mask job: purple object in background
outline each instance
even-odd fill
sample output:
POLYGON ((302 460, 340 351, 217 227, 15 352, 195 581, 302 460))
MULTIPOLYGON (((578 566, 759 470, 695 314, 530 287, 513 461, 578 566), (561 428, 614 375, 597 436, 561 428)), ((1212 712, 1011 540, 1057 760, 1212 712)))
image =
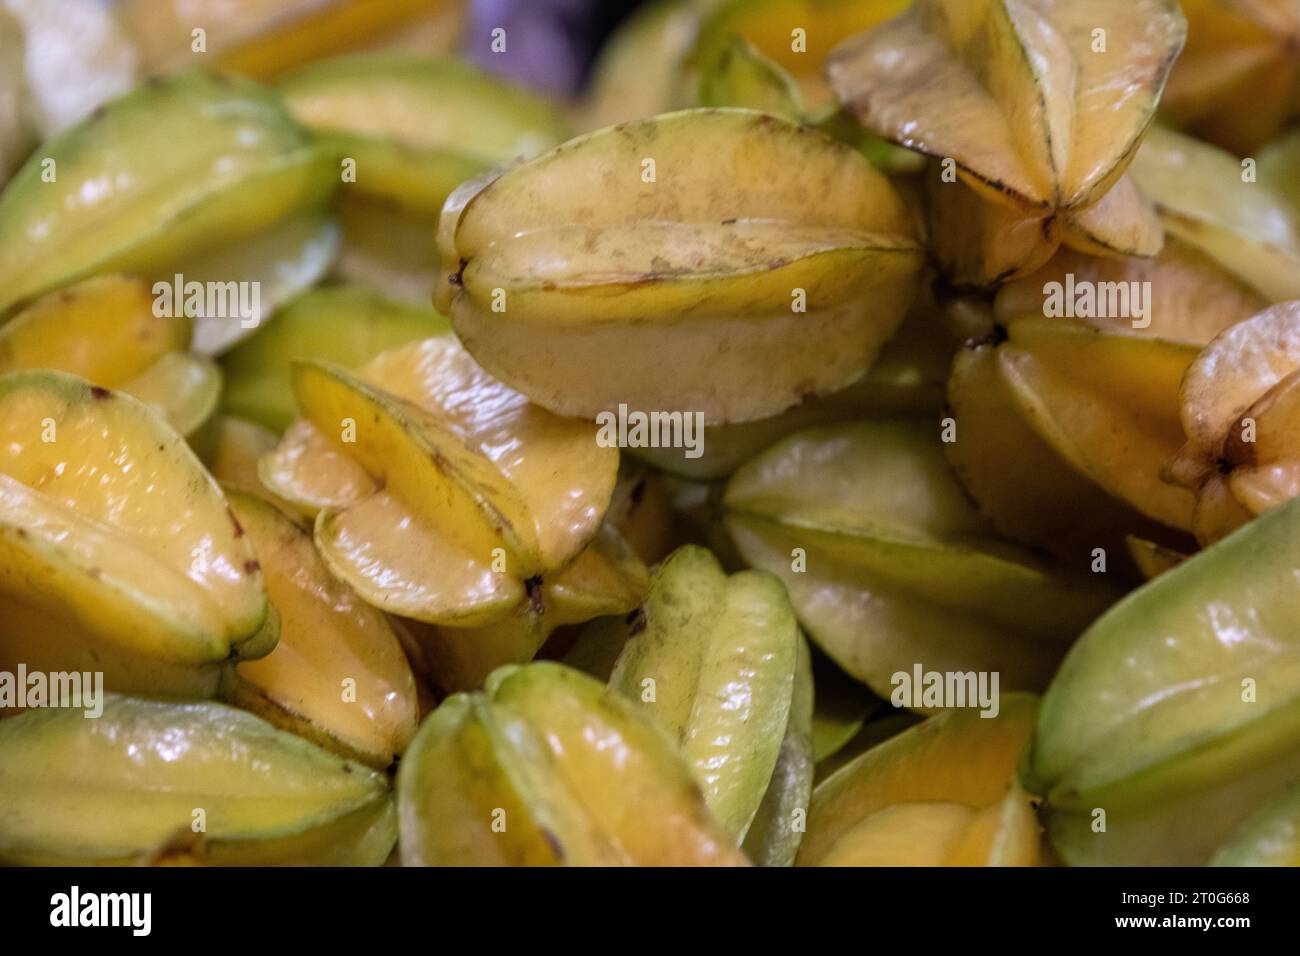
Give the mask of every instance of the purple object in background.
POLYGON ((468 53, 478 64, 493 72, 509 76, 538 91, 558 96, 568 96, 577 92, 585 78, 600 44, 622 18, 638 5, 637 0, 473 0, 471 42, 468 53), (499 28, 504 30, 505 52, 493 52, 493 32, 499 28))

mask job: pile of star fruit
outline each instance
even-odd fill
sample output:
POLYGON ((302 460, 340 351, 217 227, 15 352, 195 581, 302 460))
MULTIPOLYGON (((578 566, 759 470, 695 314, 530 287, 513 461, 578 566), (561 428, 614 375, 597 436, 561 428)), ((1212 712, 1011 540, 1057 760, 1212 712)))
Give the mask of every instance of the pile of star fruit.
MULTIPOLYGON (((1300 186, 1300 3, 1284 0, 668 0, 648 4, 610 40, 581 101, 552 104, 456 56, 474 38, 461 2, 0 0, 0 844, 0 861, 35 864, 794 865, 1296 864, 1300 855, 1300 186)), ((479 47, 528 43, 498 30, 479 47)))

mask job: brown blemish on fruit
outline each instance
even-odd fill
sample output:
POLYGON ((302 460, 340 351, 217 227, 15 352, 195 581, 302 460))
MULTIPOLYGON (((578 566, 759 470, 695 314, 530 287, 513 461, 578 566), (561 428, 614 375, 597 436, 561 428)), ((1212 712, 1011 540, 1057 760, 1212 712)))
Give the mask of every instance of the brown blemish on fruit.
POLYGON ((260 571, 260 563, 255 560, 249 560, 244 563, 243 568, 245 573, 250 575, 260 571))
POLYGON ((93 398, 98 401, 106 400, 111 397, 111 392, 107 389, 97 386, 92 385, 90 389, 90 393, 93 398))
POLYGON ((227 507, 227 512, 232 524, 236 538, 242 537, 245 533, 244 529, 231 509, 227 507))

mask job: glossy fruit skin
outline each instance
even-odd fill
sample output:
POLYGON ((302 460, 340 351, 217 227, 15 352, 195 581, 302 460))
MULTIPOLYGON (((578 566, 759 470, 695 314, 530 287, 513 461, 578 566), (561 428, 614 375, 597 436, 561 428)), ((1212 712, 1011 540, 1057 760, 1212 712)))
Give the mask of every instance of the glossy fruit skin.
POLYGON ((750 570, 728 577, 715 557, 702 547, 690 546, 676 550, 658 567, 648 600, 637 613, 610 676, 610 685, 623 693, 672 736, 698 779, 712 813, 739 842, 745 838, 771 783, 792 718, 800 654, 798 626, 784 588, 773 574, 750 570), (647 686, 655 689, 647 701, 647 686))
POLYGON ((339 57, 294 73, 279 84, 288 109, 301 123, 319 133, 331 154, 356 161, 357 176, 347 190, 412 213, 436 215, 455 186, 498 165, 536 154, 569 137, 569 127, 545 100, 455 59, 374 54, 339 57))
POLYGON ((9 668, 22 661, 34 670, 103 670, 108 688, 194 697, 211 696, 224 669, 237 659, 263 656, 275 645, 279 622, 267 601, 259 566, 220 490, 193 453, 158 415, 131 397, 95 386, 67 373, 39 370, 0 376, 0 426, 7 436, 0 471, 5 516, 0 528, 0 590, 6 613, 0 649, 9 668))
POLYGON ((398 789, 404 863, 415 865, 642 865, 745 865, 743 857, 709 815, 696 783, 666 736, 617 692, 587 676, 557 663, 537 662, 520 667, 501 668, 487 681, 484 693, 450 696, 423 725, 399 770, 398 789), (652 820, 643 815, 647 805, 657 806, 652 820))
POLYGON ((202 833, 193 852, 200 862, 219 865, 379 865, 387 857, 397 834, 386 782, 379 774, 330 754, 241 711, 214 703, 178 703, 107 695, 100 718, 86 719, 80 710, 58 709, 35 710, 0 722, 0 750, 5 756, 6 817, 0 825, 0 856, 8 861, 41 865, 126 865, 146 859, 182 833, 202 833), (63 796, 52 800, 49 789, 54 783, 63 796))
POLYGON ((302 417, 258 466, 265 485, 314 520, 316 545, 333 573, 349 583, 367 601, 388 612, 436 626, 474 628, 498 624, 524 606, 526 590, 538 575, 554 575, 574 563, 597 535, 617 480, 618 448, 598 442, 594 424, 554 416, 482 370, 451 335, 441 335, 382 352, 357 372, 324 361, 297 361, 292 368, 293 389, 302 417))
POLYGON ((1210 864, 1216 866, 1300 866, 1300 841, 1297 826, 1300 809, 1300 789, 1293 785, 1246 822, 1226 843, 1217 850, 1210 864))
POLYGON ((534 659, 557 629, 584 624, 594 619, 625 618, 640 606, 650 589, 650 575, 644 563, 614 526, 606 522, 589 545, 571 563, 525 588, 525 597, 500 620, 478 627, 434 626, 409 620, 402 621, 416 647, 411 657, 435 690, 445 694, 478 690, 494 670, 507 665, 525 664, 534 659))
POLYGON ((417 694, 414 676, 390 623, 383 614, 362 602, 350 588, 330 575, 313 546, 311 537, 273 504, 246 492, 227 488, 227 499, 258 554, 269 596, 280 615, 280 638, 274 650, 262 659, 240 663, 227 691, 235 702, 273 724, 303 736, 325 748, 385 771, 400 757, 417 727, 417 694))
POLYGON ((725 523, 744 561, 780 576, 807 633, 841 668, 886 698, 895 672, 909 672, 917 661, 940 671, 997 670, 1006 688, 1039 689, 1045 685, 1071 637, 1088 625, 1119 593, 1108 582, 1047 563, 997 538, 949 472, 934 426, 920 419, 833 425, 795 433, 757 457, 732 476, 723 500, 725 523))
POLYGON ((1039 828, 1029 798, 1015 782, 1017 761, 1032 730, 1038 699, 1025 693, 1004 696, 998 715, 987 717, 972 709, 950 709, 871 748, 818 784, 809 807, 808 832, 800 850, 796 865, 1043 865, 1039 828))
POLYGON ((1192 494, 1165 481, 1165 465, 1183 442, 1178 410, 1180 382, 1198 352, 1195 343, 1160 338, 1118 323, 1095 323, 1019 312, 1007 315, 1003 334, 972 342, 954 361, 947 398, 959 438, 943 448, 961 482, 1002 535, 1053 554, 1069 567, 1095 574, 1097 560, 1104 554, 1108 574, 1138 578, 1126 565, 1126 536, 1132 534, 1181 550, 1189 550, 1194 507, 1192 494), (1058 504, 1065 499, 1073 504, 1068 512, 1058 504))
POLYGON ((0 374, 47 367, 75 374, 101 386, 120 389, 159 410, 182 435, 191 436, 204 425, 216 409, 222 385, 220 372, 211 361, 188 353, 192 335, 192 322, 186 315, 154 314, 154 299, 143 281, 120 275, 96 276, 37 300, 0 327, 0 374))
POLYGON ((293 360, 322 359, 356 368, 389 348, 448 331, 447 321, 428 308, 407 305, 360 286, 345 285, 314 290, 298 298, 278 315, 275 321, 221 357, 226 383, 222 398, 223 410, 281 432, 296 418, 289 366, 293 360))
POLYGON ((1158 125, 1149 130, 1134 158, 1130 174, 1155 204, 1168 233, 1203 251, 1225 269, 1274 303, 1300 298, 1300 213, 1266 177, 1258 180, 1245 174, 1241 160, 1235 155, 1158 125))
POLYGON ((1044 818, 1053 846, 1067 863, 1090 865, 1201 865, 1235 828, 1277 793, 1298 771, 1293 742, 1300 715, 1296 691, 1300 677, 1287 657, 1296 635, 1291 569, 1295 565, 1300 504, 1292 500, 1161 575, 1111 609, 1074 645, 1044 697, 1033 744, 1020 771, 1026 788, 1045 797, 1044 818), (1097 829, 1098 809, 1105 812, 1105 831, 1097 829))
POLYGON ((1096 254, 1150 256, 1159 253, 1164 234, 1155 209, 1124 173, 1154 116, 1168 72, 1183 43, 1186 25, 1174 0, 1107 0, 1085 13, 1081 5, 1059 4, 1030 10, 1002 0, 916 0, 905 12, 843 42, 829 58, 827 74, 841 104, 869 131, 932 158, 927 205, 935 254, 945 279, 958 285, 989 288, 1034 271, 1063 244, 1096 254), (1111 46, 1103 57, 1097 54, 1094 19, 1106 18, 1111 46))
POLYGON ((450 197, 439 226, 444 262, 461 264, 439 291, 437 301, 476 361, 553 413, 593 420, 623 404, 632 409, 700 413, 706 424, 745 421, 775 414, 805 398, 849 385, 865 372, 913 299, 920 262, 910 219, 891 186, 856 152, 820 134, 766 115, 740 110, 692 110, 595 132, 500 175, 464 186, 450 197), (583 183, 605 181, 615 190, 596 198, 583 183), (779 172, 794 165, 805 170, 800 180, 783 180, 779 172), (673 362, 650 366, 644 357, 672 352, 673 362), (766 358, 776 351, 788 357, 776 368, 766 358))
POLYGON ((0 314, 34 297, 91 275, 122 270, 154 279, 171 279, 174 267, 202 253, 243 241, 285 219, 318 209, 328 200, 335 178, 326 160, 273 93, 245 79, 190 74, 140 87, 49 142, 41 156, 32 156, 0 195, 0 314), (46 159, 54 161, 57 179, 48 183, 46 159), (86 195, 91 202, 70 201, 86 195))
POLYGON ((1187 441, 1165 467, 1165 480, 1191 490, 1196 496, 1193 529, 1202 545, 1212 544, 1259 515, 1293 498, 1300 489, 1296 474, 1300 461, 1293 439, 1300 365, 1300 303, 1292 302, 1272 306, 1225 330, 1204 348, 1189 367, 1180 387, 1180 416, 1187 441))

